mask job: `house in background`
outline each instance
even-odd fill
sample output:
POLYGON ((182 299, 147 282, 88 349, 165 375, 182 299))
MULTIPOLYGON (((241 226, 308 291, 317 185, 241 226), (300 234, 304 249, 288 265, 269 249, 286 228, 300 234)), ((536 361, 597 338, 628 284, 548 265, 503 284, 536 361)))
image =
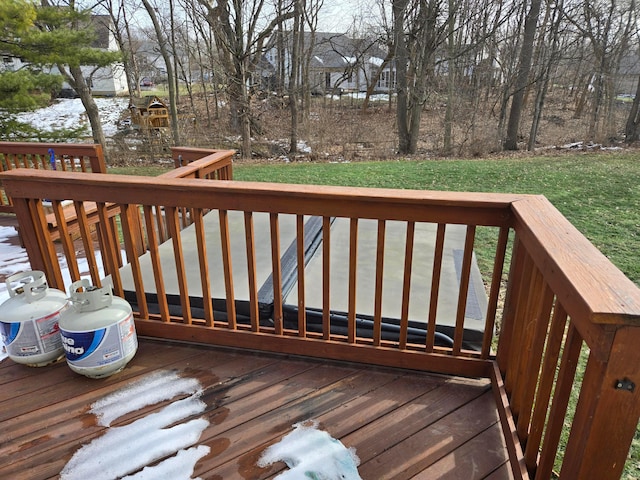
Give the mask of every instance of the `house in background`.
MULTIPOLYGON (((80 66, 85 78, 89 85, 94 96, 115 96, 128 94, 128 84, 123 65, 119 63, 115 63, 106 67, 99 68, 95 66, 87 65, 80 66)), ((93 43, 92 47, 110 51, 119 51, 119 47, 113 34, 113 22, 109 15, 92 15, 91 21, 96 33, 96 38, 93 43)), ((4 53, 0 67, 0 71, 16 71, 27 65, 20 58, 4 53)), ((65 82, 60 93, 64 97, 76 97, 75 91, 65 82)), ((48 73, 59 74, 59 70, 54 65, 48 73)))
POLYGON ((640 75, 640 50, 630 51, 621 58, 619 70, 616 79, 615 91, 616 95, 629 97, 632 98, 635 96, 640 75))
MULTIPOLYGON (((128 84, 123 65, 120 63, 115 63, 105 67, 98 68, 94 66, 81 66, 82 71, 94 96, 109 96, 128 95, 128 84)), ((91 20, 92 25, 96 33, 96 38, 93 43, 92 47, 108 51, 116 52, 120 50, 119 46, 113 33, 114 25, 110 16, 106 15, 92 15, 91 20)), ((66 91, 75 96, 75 93, 66 82, 63 86, 63 93, 66 91)), ((52 72, 57 74, 57 69, 53 68, 52 72)))
MULTIPOLYGON (((309 33, 305 33, 303 41, 306 56, 309 60, 309 78, 311 90, 314 94, 336 94, 364 92, 386 56, 386 52, 374 40, 352 38, 344 34, 325 32, 316 32, 313 36, 309 33)), ((267 88, 276 83, 274 78, 278 69, 279 58, 276 39, 272 38, 262 59, 259 63, 257 72, 260 76, 262 86, 267 88)), ((389 92, 389 82, 395 82, 395 75, 392 64, 389 64, 381 76, 379 91, 385 93, 389 92)), ((289 82, 291 39, 285 41, 284 53, 285 85, 289 82)))

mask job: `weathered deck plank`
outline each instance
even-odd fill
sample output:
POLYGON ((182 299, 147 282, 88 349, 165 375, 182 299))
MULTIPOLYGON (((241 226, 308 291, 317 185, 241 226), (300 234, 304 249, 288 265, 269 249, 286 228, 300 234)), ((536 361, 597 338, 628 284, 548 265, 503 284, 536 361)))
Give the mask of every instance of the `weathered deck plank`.
MULTIPOLYGON (((197 416, 209 421, 197 444, 209 446, 210 452, 195 465, 194 476, 223 479, 237 478, 254 479, 272 478, 286 468, 282 462, 263 469, 256 465, 262 452, 289 432, 295 423, 313 420, 348 447, 354 447, 361 460, 359 470, 363 479, 408 478, 429 470, 429 478, 483 478, 489 474, 508 479, 507 456, 489 383, 484 380, 464 380, 402 370, 378 368, 367 366, 141 340, 138 354, 123 372, 103 380, 86 379, 73 373, 62 363, 39 369, 28 368, 5 360, 0 365, 0 428, 2 432, 0 478, 25 479, 56 478, 77 450, 106 432, 89 408, 97 400, 157 370, 174 370, 182 377, 196 378, 202 387, 200 398, 206 406, 197 416)), ((164 401, 123 415, 111 424, 110 428, 126 425, 163 408, 170 402, 164 401)), ((131 448, 135 449, 144 438, 131 438, 131 448)))

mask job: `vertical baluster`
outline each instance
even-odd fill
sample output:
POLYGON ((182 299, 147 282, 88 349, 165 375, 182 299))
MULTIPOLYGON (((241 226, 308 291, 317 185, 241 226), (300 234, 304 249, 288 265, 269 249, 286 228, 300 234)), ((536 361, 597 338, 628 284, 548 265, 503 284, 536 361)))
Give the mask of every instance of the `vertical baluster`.
POLYGON ((201 209, 193 209, 194 228, 198 253, 198 259, 200 274, 202 293, 203 305, 205 317, 205 325, 211 327, 214 323, 214 312, 212 302, 211 286, 208 261, 204 224, 203 213, 201 209))
POLYGON ((473 251, 473 247, 475 236, 475 226, 468 224, 466 234, 464 251, 461 272, 455 331, 454 338, 453 355, 459 355, 462 346, 464 330, 464 323, 466 311, 467 297, 468 293, 471 267, 473 251))
POLYGON ((149 315, 145 292, 138 255, 140 248, 138 244, 139 240, 137 233, 139 223, 139 211, 137 205, 126 204, 121 206, 121 223, 125 249, 131 268, 139 313, 142 318, 148 318, 149 315))
POLYGON ((444 244, 446 229, 446 224, 439 224, 437 225, 436 238, 432 271, 431 291, 430 293, 428 321, 426 343, 426 352, 432 352, 434 347, 435 340, 438 300, 439 296, 443 254, 444 252, 444 244))
POLYGON ((236 329, 236 315, 235 300, 233 278, 232 261, 230 244, 231 244, 229 231, 228 212, 225 210, 219 210, 220 229, 222 253, 222 258, 224 270, 224 274, 226 295, 226 303, 228 322, 229 329, 236 329))
POLYGON ((540 444, 545 427, 552 390, 555 382, 555 373, 566 328, 567 318, 566 312, 560 304, 556 303, 545 350, 542 371, 540 375, 540 384, 536 393, 535 406, 531 422, 531 427, 526 444, 525 455, 525 462, 529 471, 534 471, 538 461, 540 444))
POLYGON ((382 320, 382 310, 384 263, 386 231, 386 220, 379 220, 377 228, 376 266, 374 317, 373 342, 374 346, 379 346, 381 342, 382 320))
POLYGON ((503 310, 498 346, 496 356, 496 360, 503 376, 506 375, 511 348, 513 344, 515 325, 515 320, 517 300, 523 287, 526 250, 521 245, 517 234, 514 240, 506 294, 503 310))
POLYGON ((497 307, 500 290, 509 233, 509 227, 502 227, 500 231, 495 254, 493 271, 489 296, 486 317, 485 328, 483 338, 481 358, 485 359, 489 358, 495 325, 497 307))
POLYGON ((57 158, 59 162, 60 170, 62 171, 66 171, 68 170, 67 166, 66 157, 63 155, 59 155, 61 156, 57 156, 57 158))
POLYGON ((323 275, 322 273, 323 282, 322 286, 323 290, 323 312, 322 316, 323 328, 323 339, 327 340, 330 339, 331 334, 330 315, 331 306, 330 283, 330 254, 331 250, 330 243, 330 235, 331 221, 330 217, 323 217, 322 236, 322 243, 323 275))
POLYGON ((111 231, 113 234, 113 239, 114 251, 115 255, 114 258, 116 261, 117 267, 120 268, 124 265, 124 263, 121 251, 122 250, 120 238, 120 227, 117 220, 117 215, 113 215, 113 216, 109 214, 109 206, 105 206, 105 211, 107 215, 108 221, 111 225, 111 231))
POLYGON ((518 354, 511 365, 511 384, 512 390, 511 399, 511 408, 514 415, 518 420, 521 414, 526 415, 526 409, 524 403, 524 394, 527 389, 531 379, 527 377, 527 369, 529 358, 533 351, 534 334, 536 329, 536 312, 538 312, 544 299, 545 287, 544 279, 540 270, 534 266, 532 272, 531 280, 529 284, 528 293, 524 306, 523 314, 519 319, 521 333, 518 337, 518 354))
POLYGON ((351 218, 350 221, 349 271, 348 288, 348 343, 355 343, 356 337, 356 317, 357 299, 356 290, 357 284, 358 230, 358 218, 351 218))
POLYGON ((251 329, 255 332, 259 331, 259 319, 258 291, 257 278, 257 269, 255 247, 255 236, 253 218, 253 212, 244 212, 245 238, 247 261, 248 274, 249 292, 249 299, 251 322, 251 329))
POLYGON ((526 318, 526 308, 534 274, 533 262, 530 256, 525 253, 521 272, 521 278, 518 279, 521 283, 517 292, 517 297, 515 300, 515 311, 511 320, 513 323, 511 335, 511 346, 514 348, 509 348, 506 363, 508 370, 505 377, 505 387, 508 394, 512 393, 521 351, 520 345, 524 336, 524 318, 526 318))
POLYGON ((80 275, 75 250, 68 227, 65 213, 60 201, 55 200, 51 202, 52 204, 52 208, 56 221, 57 228, 59 235, 59 240, 62 245, 65 256, 67 260, 67 264, 72 282, 78 281, 80 279, 80 275))
POLYGON ((271 248, 272 263, 273 295, 274 302, 273 317, 275 333, 279 335, 283 334, 282 276, 280 258, 280 237, 278 215, 277 213, 270 213, 270 220, 271 248))
POLYGON ((87 214, 83 202, 79 201, 74 201, 74 205, 81 241, 82 241, 90 275, 92 284, 98 287, 102 286, 100 275, 95 256, 95 253, 92 236, 87 214))
POLYGON ((305 267, 305 249, 304 226, 304 215, 296 215, 296 241, 297 263, 297 276, 298 316, 298 336, 302 337, 306 337, 306 315, 305 292, 305 277, 304 273, 305 267))
POLYGON ((551 407, 548 418, 549 420, 546 428, 537 470, 534 478, 545 479, 551 478, 555 459, 562 431, 565 429, 564 423, 570 396, 575 377, 576 370, 583 342, 579 334, 572 323, 570 323, 567 333, 556 383, 551 407))
MULTIPOLYGON (((158 239, 159 243, 164 243, 169 238, 167 232, 167 228, 165 224, 164 209, 160 206, 155 206, 154 209, 158 239)), ((149 231, 149 226, 147 228, 149 231)))
POLYGON ((403 287, 400 330, 399 345, 400 349, 405 349, 407 344, 409 307, 411 283, 412 266, 415 231, 415 222, 409 221, 411 222, 407 222, 405 248, 405 255, 403 275, 403 287))
POLYGON ((166 207, 165 211, 167 218, 167 224, 170 235, 172 239, 177 278, 182 308, 184 322, 188 324, 192 324, 191 304, 188 293, 188 288, 187 284, 182 243, 180 236, 180 221, 178 217, 178 210, 174 207, 166 207))
POLYGON ((528 436, 531 418, 533 411, 533 403, 537 385, 537 381, 540 377, 540 367, 553 305, 554 295, 546 283, 543 287, 543 292, 540 300, 535 307, 534 320, 534 327, 533 338, 526 356, 527 360, 526 369, 523 376, 523 385, 520 401, 522 406, 518 418, 517 425, 517 429, 519 437, 525 444, 528 436))
POLYGON ((99 224, 103 246, 102 253, 103 261, 105 265, 105 269, 111 276, 113 287, 115 294, 122 297, 124 296, 120 274, 119 270, 121 261, 121 256, 119 248, 118 234, 113 221, 109 216, 107 206, 103 203, 98 203, 97 206, 98 215, 100 220, 99 224))
MULTIPOLYGON (((145 205, 143 208, 145 220, 147 228, 147 236, 151 262, 156 289, 156 293, 161 319, 164 322, 169 322, 170 317, 163 276, 160 259, 158 237, 154 228, 153 221, 153 207, 145 205)), ((158 207, 155 207, 155 211, 158 212, 158 207)))

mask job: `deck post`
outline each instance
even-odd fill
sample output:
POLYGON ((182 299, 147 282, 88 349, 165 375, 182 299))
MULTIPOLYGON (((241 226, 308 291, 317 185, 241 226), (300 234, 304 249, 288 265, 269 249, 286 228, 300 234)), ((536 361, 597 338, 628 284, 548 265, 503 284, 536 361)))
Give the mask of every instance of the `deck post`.
POLYGON ((624 326, 617 329, 609 354, 607 363, 600 362, 595 355, 590 355, 586 369, 561 472, 560 479, 586 478, 596 478, 602 480, 620 478, 629 449, 635 434, 640 412, 640 326, 624 326))

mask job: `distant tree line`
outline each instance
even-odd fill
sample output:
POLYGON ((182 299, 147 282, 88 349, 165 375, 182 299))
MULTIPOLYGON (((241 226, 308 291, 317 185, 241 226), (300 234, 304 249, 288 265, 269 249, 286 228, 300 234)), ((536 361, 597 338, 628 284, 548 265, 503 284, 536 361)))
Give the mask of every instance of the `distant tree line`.
MULTIPOLYGON (((588 118, 587 140, 600 141, 622 135, 629 144, 640 138, 640 27, 636 0, 570 0, 513 2, 506 0, 377 0, 369 17, 354 12, 348 35, 381 52, 378 63, 367 72, 365 110, 375 86, 382 76, 392 77, 392 92, 395 104, 398 153, 416 153, 423 114, 432 105, 444 105, 446 112, 442 132, 442 152, 452 154, 456 131, 454 127, 461 117, 474 129, 474 111, 490 111, 495 121, 493 128, 497 149, 534 149, 549 92, 562 92, 574 116, 588 118), (622 93, 630 106, 625 126, 615 125, 614 114, 622 93)), ((221 98, 227 105, 229 127, 241 137, 243 156, 250 156, 252 138, 261 125, 254 111, 255 97, 267 87, 260 81, 267 51, 275 52, 271 64, 273 78, 269 87, 286 101, 290 114, 290 152, 296 152, 299 127, 309 120, 313 82, 310 77, 315 38, 324 10, 323 0, 100 0, 91 3, 69 0, 4 0, 0 5, 0 51, 18 54, 37 66, 54 64, 82 98, 91 119, 92 100, 77 66, 82 62, 98 63, 121 61, 126 72, 132 99, 140 96, 140 81, 149 70, 148 55, 140 55, 145 45, 152 45, 161 60, 161 75, 168 88, 173 143, 181 143, 177 108, 181 86, 186 86, 190 104, 194 104, 195 86, 203 93, 209 126, 219 119, 221 98), (89 49, 90 39, 85 18, 92 13, 109 14, 113 21, 113 32, 122 52, 119 57, 89 49)), ((41 102, 54 87, 33 70, 32 83, 20 82, 22 92, 2 85, 12 83, 0 76, 0 89, 11 90, 23 98, 27 88, 37 103, 19 104, 0 100, 1 109, 30 108, 41 102)), ((95 141, 102 141, 98 126, 91 122, 95 141)), ((343 78, 352 74, 347 66, 343 78)))

